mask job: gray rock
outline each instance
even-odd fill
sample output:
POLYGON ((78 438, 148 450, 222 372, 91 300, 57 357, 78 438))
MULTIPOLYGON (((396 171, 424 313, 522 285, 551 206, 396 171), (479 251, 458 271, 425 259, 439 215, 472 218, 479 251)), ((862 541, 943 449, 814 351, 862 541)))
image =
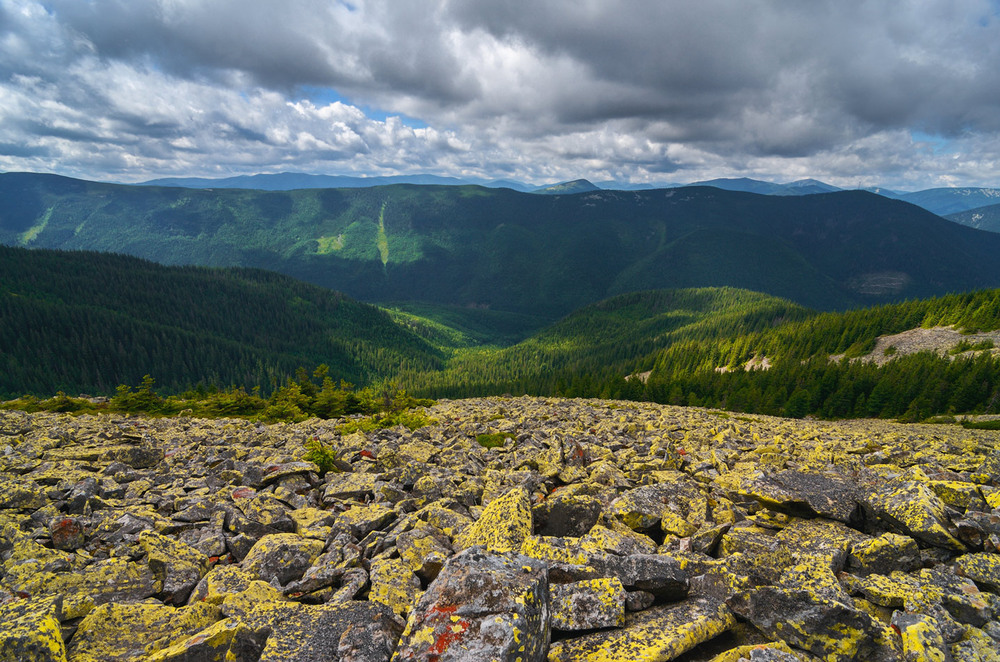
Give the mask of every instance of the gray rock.
POLYGON ((544 661, 549 641, 548 583, 546 567, 539 561, 515 554, 488 553, 478 547, 472 547, 451 558, 421 598, 411 613, 396 654, 398 660, 450 660, 483 659, 513 660, 518 657, 527 662, 544 661))

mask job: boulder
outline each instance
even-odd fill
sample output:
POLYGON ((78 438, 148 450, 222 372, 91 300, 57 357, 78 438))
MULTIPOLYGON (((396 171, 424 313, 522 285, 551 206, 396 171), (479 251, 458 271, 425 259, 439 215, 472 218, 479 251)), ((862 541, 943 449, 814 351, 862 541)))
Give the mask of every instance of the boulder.
POLYGON ((277 581, 282 586, 300 578, 318 557, 324 546, 324 542, 290 533, 266 535, 257 542, 243 560, 241 566, 248 574, 267 582, 277 581))
POLYGON ((260 660, 270 629, 254 630, 242 624, 236 619, 224 619, 180 642, 160 650, 146 658, 146 662, 191 662, 260 660))
POLYGON ((204 603, 180 608, 150 603, 108 603, 97 607, 81 621, 71 641, 69 648, 70 659, 81 662, 120 662, 142 659, 194 634, 210 626, 221 618, 218 605, 204 603))
POLYGON ((160 597, 166 603, 176 605, 185 604, 191 592, 208 570, 209 564, 208 558, 201 552, 175 539, 148 531, 143 531, 139 536, 139 545, 146 553, 148 566, 161 585, 160 597))
POLYGON ((868 498, 869 505, 877 516, 901 533, 930 545, 960 552, 966 552, 966 546, 955 537, 942 500, 924 483, 913 481, 904 481, 888 485, 871 493, 868 498))
POLYGON ((527 557, 512 553, 495 553, 483 547, 472 547, 451 558, 411 612, 395 658, 402 662, 409 660, 521 659, 525 662, 537 662, 544 660, 549 641, 548 577, 545 565, 527 557))
POLYGON ((532 514, 529 494, 523 487, 515 487, 505 494, 493 500, 483 511, 478 520, 459 534, 455 541, 455 550, 463 550, 475 546, 480 546, 491 552, 507 552, 518 551, 526 538, 532 533, 532 514))
POLYGON ((671 660, 732 628, 736 623, 734 616, 724 604, 697 598, 675 605, 655 606, 640 612, 627 614, 623 628, 599 632, 553 643, 549 650, 548 662, 566 662, 589 659, 607 662, 632 662, 640 660, 671 660))
POLYGON ((551 584, 549 588, 549 600, 552 629, 571 631, 625 626, 626 591, 618 578, 599 578, 564 584, 551 584))
POLYGON ((748 621, 772 639, 784 641, 791 646, 805 650, 829 662, 875 662, 897 660, 899 656, 894 644, 898 643, 887 629, 872 619, 869 615, 841 602, 825 598, 810 590, 764 586, 734 595, 726 602, 736 615, 748 621))
POLYGON ((0 600, 0 662, 67 662, 67 653, 57 617, 61 607, 57 599, 40 599, 30 600, 20 599, 4 603, 0 600))
POLYGON ((859 523, 863 516, 860 500, 860 492, 856 481, 833 473, 819 473, 789 469, 773 473, 757 472, 743 481, 738 494, 755 499, 768 508, 800 517, 823 517, 847 523, 859 523))

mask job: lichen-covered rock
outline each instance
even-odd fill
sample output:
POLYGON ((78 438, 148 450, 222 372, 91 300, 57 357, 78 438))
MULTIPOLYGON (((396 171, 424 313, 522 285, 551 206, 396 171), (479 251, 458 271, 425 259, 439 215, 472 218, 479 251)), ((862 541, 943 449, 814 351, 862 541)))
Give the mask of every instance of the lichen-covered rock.
POLYGON ((149 567, 162 586, 160 594, 163 601, 169 604, 180 605, 185 603, 192 590, 208 570, 209 564, 208 558, 197 550, 177 540, 144 530, 139 537, 139 544, 146 553, 149 567))
POLYGON ((0 475, 0 509, 7 510, 33 510, 43 507, 47 502, 47 498, 40 487, 36 482, 13 477, 0 475))
POLYGON ((847 562, 848 569, 852 572, 863 575, 875 573, 885 575, 897 570, 906 572, 918 568, 921 563, 919 546, 915 540, 909 537, 892 533, 885 533, 880 536, 853 544, 847 562))
POLYGON ((991 637, 979 629, 970 627, 966 629, 961 639, 951 644, 950 651, 955 662, 1000 662, 1000 648, 996 639, 991 637))
POLYGON ((474 524, 467 528, 456 538, 455 546, 457 550, 463 550, 475 546, 480 546, 492 552, 507 552, 518 551, 526 538, 532 533, 532 513, 529 494, 523 487, 515 487, 505 494, 493 500, 484 510, 474 524))
POLYGON ((332 525, 335 520, 335 514, 318 508, 306 507, 290 511, 289 515, 295 524, 295 533, 301 536, 325 541, 329 537, 332 525))
MULTIPOLYGON (((288 532, 294 531, 295 525, 289 514, 292 508, 272 495, 265 493, 259 494, 249 488, 245 488, 247 492, 233 491, 233 501, 248 521, 249 525, 242 525, 245 530, 262 535, 269 533, 288 532)), ((240 531, 238 523, 236 531, 240 531)))
POLYGON ((260 662, 294 661, 299 662, 321 662, 347 660, 380 662, 389 660, 403 628, 402 622, 384 605, 368 602, 352 602, 341 604, 307 605, 285 599, 277 590, 262 582, 256 581, 244 592, 227 597, 222 606, 223 614, 238 621, 253 630, 270 630, 260 662))
POLYGON ((597 523, 581 540, 581 545, 619 555, 644 554, 654 554, 657 550, 657 545, 649 536, 632 530, 615 518, 609 518, 608 527, 597 523))
POLYGON ((239 662, 244 660, 253 661, 259 660, 268 637, 270 633, 269 629, 254 630, 241 623, 236 619, 225 619, 217 622, 205 629, 178 643, 163 649, 147 657, 145 662, 239 662))
POLYGON ((257 576, 236 565, 220 565, 215 567, 202 577, 189 596, 189 603, 204 602, 220 605, 227 596, 245 591, 257 576))
POLYGON ((0 599, 0 662, 67 662, 67 652, 60 629, 60 624, 56 617, 60 609, 59 601, 50 599, 16 600, 5 603, 0 599))
POLYGON ((681 567, 681 563, 671 556, 661 555, 636 554, 623 557, 611 555, 606 555, 592 558, 591 563, 602 576, 618 578, 624 586, 631 590, 639 590, 648 592, 663 600, 676 600, 685 597, 689 589, 689 575, 681 567))
POLYGON ((600 499, 590 495, 562 494, 558 492, 550 496, 545 502, 537 529, 541 535, 562 537, 566 536, 579 537, 585 535, 597 524, 603 509, 603 505, 600 499))
POLYGON ((149 603, 135 603, 129 604, 109 603, 97 607, 82 620, 69 645, 69 657, 76 662, 123 662, 129 660, 140 660, 210 626, 220 618, 219 606, 205 603, 179 608, 149 603))
POLYGON ((963 552, 967 551, 965 545, 955 537, 949 527, 950 523, 946 514, 944 502, 924 483, 913 481, 904 481, 888 485, 871 493, 868 499, 870 506, 879 517, 905 534, 933 546, 963 552))
POLYGON ((570 662, 578 660, 601 660, 605 662, 649 662, 670 660, 721 634, 735 625, 735 617, 724 604, 700 599, 686 601, 677 605, 657 606, 627 616, 624 628, 599 632, 556 642, 550 648, 547 658, 549 662, 570 662))
POLYGON ((984 589, 996 594, 1000 594, 1000 554, 980 553, 973 553, 958 557, 955 561, 957 571, 962 575, 974 581, 984 589))
MULTIPOLYGON (((186 601, 193 607, 216 609, 214 620, 152 639, 161 649, 136 652, 141 659, 190 660, 225 658, 376 660, 390 657, 421 586, 440 586, 440 575, 464 545, 475 543, 509 551, 484 555, 524 559, 524 566, 548 577, 547 618, 519 631, 511 660, 529 649, 545 657, 550 627, 601 627, 601 632, 561 629, 550 652, 567 655, 579 639, 593 643, 598 656, 639 654, 663 660, 690 643, 690 637, 664 643, 656 626, 640 626, 663 611, 677 612, 679 632, 697 630, 705 615, 694 605, 735 602, 754 592, 781 593, 767 612, 796 646, 771 641, 748 619, 682 659, 815 661, 820 639, 832 621, 844 647, 824 655, 902 660, 904 632, 913 638, 932 618, 945 650, 957 660, 994 660, 1000 635, 1000 596, 993 566, 1000 546, 1000 443, 995 432, 875 421, 795 421, 639 403, 526 398, 441 401, 427 412, 441 422, 413 432, 400 428, 342 435, 335 420, 269 425, 248 421, 28 414, 0 410, 0 430, 15 430, 0 448, 0 604, 58 605, 40 616, 73 646, 94 633, 87 614, 143 604, 187 614, 170 605, 206 570, 186 601), (321 479, 304 457, 304 441, 313 437, 341 451, 338 468, 321 479), (282 535, 307 547, 300 561, 262 551, 282 535), (145 447, 164 451, 156 466, 133 460, 117 453, 145 447), (579 609, 580 603, 613 596, 614 614, 579 609), (474 437, 500 431, 508 440, 503 448, 484 449, 474 437), (659 521, 638 531, 630 527, 646 515, 659 521), (622 593, 627 627, 619 627, 622 593)), ((427 657, 464 654, 457 640, 489 639, 481 626, 499 638, 513 631, 521 606, 512 598, 498 623, 473 614, 482 578, 454 589, 469 609, 456 621, 449 614, 423 650, 427 657)), ((492 575, 497 587, 520 586, 522 564, 492 575)))
POLYGON ((830 662, 870 662, 898 660, 898 653, 893 647, 894 640, 885 627, 876 622, 867 614, 840 602, 823 598, 812 591, 764 586, 734 595, 726 602, 736 615, 747 620, 771 638, 782 640, 792 646, 803 649, 830 662))
POLYGON ((609 514, 618 518, 631 529, 641 532, 647 531, 655 527, 660 527, 664 532, 680 537, 690 536, 704 523, 706 515, 706 503, 701 488, 681 474, 674 481, 643 486, 625 492, 611 503, 608 509, 609 514))
POLYGON ((859 501, 859 490, 856 482, 832 473, 819 473, 788 469, 774 473, 757 472, 741 483, 739 494, 753 498, 767 507, 793 515, 807 517, 823 517, 847 523, 855 523, 861 520, 862 511, 859 501))
POLYGON ((380 478, 379 474, 350 472, 336 473, 331 472, 326 475, 326 484, 323 494, 323 504, 331 504, 339 500, 360 500, 369 495, 373 495, 377 488, 380 478))
POLYGON ((101 461, 106 463, 119 462, 135 469, 144 469, 155 467, 164 459, 165 453, 163 449, 150 446, 138 445, 140 446, 122 446, 107 450, 101 456, 101 461))
POLYGON ((79 518, 69 517, 56 517, 49 521, 49 532, 54 549, 72 551, 84 546, 85 542, 85 527, 79 518))
POLYGON ((136 601, 151 597, 160 592, 162 584, 157 581, 146 564, 131 562, 125 559, 113 558, 93 562, 76 569, 68 565, 59 571, 40 570, 38 563, 22 562, 2 579, 2 583, 17 593, 35 597, 48 596, 64 596, 63 610, 67 613, 83 617, 94 605, 112 602, 136 601))
POLYGON ((492 553, 480 547, 473 547, 451 558, 411 612, 394 659, 402 662, 412 660, 456 660, 483 659, 512 660, 520 658, 525 662, 537 662, 544 659, 549 640, 548 581, 545 565, 527 557, 509 553, 503 554, 492 553))
POLYGON ((626 592, 618 578, 598 578, 565 584, 550 584, 549 595, 551 622, 552 629, 571 631, 625 626, 625 616, 626 592))
POLYGON ((892 627, 899 632, 902 644, 904 662, 918 662, 937 661, 944 662, 950 658, 950 651, 937 625, 936 620, 929 616, 905 612, 895 611, 892 617, 892 627))
POLYGON ((386 606, 399 616, 404 617, 408 614, 420 593, 421 585, 419 580, 414 574, 409 564, 401 559, 376 559, 371 562, 369 600, 386 606))
POLYGON ((338 515, 334 520, 331 526, 331 537, 345 533, 358 540, 362 539, 373 531, 381 530, 397 518, 397 514, 394 509, 386 505, 378 503, 364 505, 355 505, 338 515))
POLYGON ((324 546, 324 542, 290 533, 266 535, 256 543, 242 562, 241 567, 247 572, 267 582, 274 580, 283 585, 300 578, 320 554, 324 546))

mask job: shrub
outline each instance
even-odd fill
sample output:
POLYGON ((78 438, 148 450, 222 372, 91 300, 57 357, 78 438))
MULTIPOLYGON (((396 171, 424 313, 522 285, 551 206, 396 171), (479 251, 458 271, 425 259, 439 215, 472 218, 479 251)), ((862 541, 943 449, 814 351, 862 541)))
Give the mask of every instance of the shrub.
POLYGON ((330 472, 339 473, 343 470, 338 465, 342 451, 325 444, 315 437, 311 437, 305 444, 307 451, 303 457, 304 460, 312 462, 318 466, 322 474, 330 472))

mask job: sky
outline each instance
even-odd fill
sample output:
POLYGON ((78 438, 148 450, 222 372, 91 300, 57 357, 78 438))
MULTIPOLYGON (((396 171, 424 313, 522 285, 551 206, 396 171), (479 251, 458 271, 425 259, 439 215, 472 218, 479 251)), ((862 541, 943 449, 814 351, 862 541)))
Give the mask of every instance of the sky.
POLYGON ((879 186, 903 191, 954 185, 1000 187, 1000 0, 314 0, 0 0, 0 171, 50 172, 93 180, 135 182, 166 176, 218 177, 282 171, 356 175, 433 174, 463 178, 511 179, 538 185, 574 179, 658 184, 746 176, 780 183, 811 177, 845 188, 879 186))

